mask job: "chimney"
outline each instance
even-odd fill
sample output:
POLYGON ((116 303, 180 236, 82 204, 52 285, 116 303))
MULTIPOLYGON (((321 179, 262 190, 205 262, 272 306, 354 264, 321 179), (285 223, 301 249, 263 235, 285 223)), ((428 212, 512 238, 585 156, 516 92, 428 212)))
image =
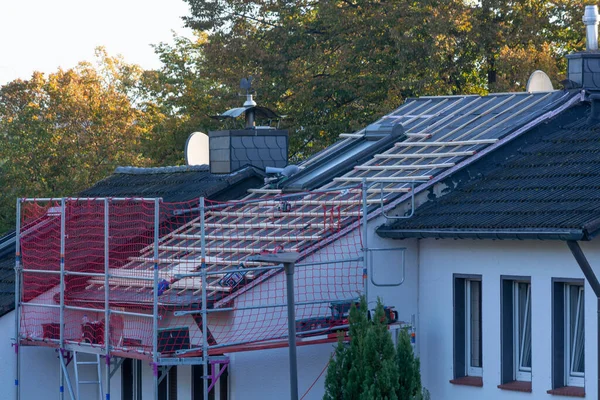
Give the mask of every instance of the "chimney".
POLYGON ((584 17, 583 15, 583 21, 586 26, 586 51, 594 51, 598 50, 598 28, 599 18, 598 9, 596 5, 589 5, 585 7, 584 17))
POLYGON ((246 99, 242 107, 234 108, 212 118, 225 122, 231 126, 237 123, 240 128, 215 131, 209 131, 209 160, 211 173, 218 174, 232 173, 248 165, 264 170, 268 167, 285 168, 288 162, 288 131, 269 126, 272 122, 277 122, 282 118, 273 111, 265 107, 257 106, 250 91, 251 78, 243 78, 240 86, 247 90, 246 99), (244 125, 239 124, 236 120, 244 114, 244 125), (256 124, 259 122, 266 122, 265 125, 256 124))
POLYGON ((597 6, 586 6, 583 18, 583 21, 586 27, 586 51, 571 54, 567 55, 568 65, 566 88, 581 88, 592 91, 600 91, 600 52, 598 52, 598 24, 600 20, 597 6))

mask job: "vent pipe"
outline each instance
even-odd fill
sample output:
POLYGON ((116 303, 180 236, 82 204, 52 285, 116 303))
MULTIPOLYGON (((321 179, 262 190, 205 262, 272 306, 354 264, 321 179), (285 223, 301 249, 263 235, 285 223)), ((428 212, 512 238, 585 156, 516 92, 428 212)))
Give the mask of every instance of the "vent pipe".
POLYGON ((257 104, 253 99, 253 98, 252 94, 247 94, 246 97, 247 98, 243 106, 247 108, 246 112, 245 113, 245 127, 248 128, 254 128, 255 124, 255 108, 254 108, 257 104))
POLYGON ((586 26, 586 51, 593 51, 598 50, 598 24, 600 20, 600 17, 598 13, 598 9, 596 5, 589 5, 585 7, 584 17, 583 15, 583 21, 586 26))

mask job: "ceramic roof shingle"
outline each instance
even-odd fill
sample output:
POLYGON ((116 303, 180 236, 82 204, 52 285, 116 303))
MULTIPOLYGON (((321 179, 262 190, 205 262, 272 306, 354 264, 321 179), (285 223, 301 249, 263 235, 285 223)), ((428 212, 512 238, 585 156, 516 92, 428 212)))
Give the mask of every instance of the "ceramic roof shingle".
POLYGON ((490 154, 470 166, 470 179, 451 178, 456 186, 447 194, 428 201, 418 208, 412 218, 378 228, 380 236, 398 238, 419 237, 490 238, 525 238, 587 240, 597 234, 600 227, 600 121, 588 122, 589 105, 580 105, 548 123, 528 133, 518 142, 510 144, 498 154, 490 154))

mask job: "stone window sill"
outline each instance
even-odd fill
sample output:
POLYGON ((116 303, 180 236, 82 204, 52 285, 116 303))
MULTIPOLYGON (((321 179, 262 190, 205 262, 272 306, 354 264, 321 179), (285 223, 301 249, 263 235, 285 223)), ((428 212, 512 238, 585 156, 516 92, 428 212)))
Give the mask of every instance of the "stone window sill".
POLYGON ((470 386, 477 387, 481 387, 483 386, 483 382, 482 377, 465 376, 448 381, 452 384, 470 386))
POLYGON ((513 381, 504 384, 498 385, 498 388, 505 390, 524 392, 532 393, 532 385, 530 381, 513 381))
POLYGON ((585 397, 585 388, 581 387, 570 386, 566 386, 566 387, 557 388, 557 389, 548 390, 547 393, 553 395, 567 396, 574 397, 585 397))

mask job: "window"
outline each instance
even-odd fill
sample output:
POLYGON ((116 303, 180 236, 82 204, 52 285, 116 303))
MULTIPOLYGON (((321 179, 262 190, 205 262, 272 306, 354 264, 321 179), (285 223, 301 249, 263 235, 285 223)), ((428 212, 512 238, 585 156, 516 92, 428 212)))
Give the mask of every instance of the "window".
POLYGON ((516 380, 523 381, 531 381, 531 287, 530 283, 520 282, 515 282, 514 293, 515 293, 514 306, 514 331, 515 337, 514 339, 516 380))
MULTIPOLYGON (((223 370, 215 385, 209 393, 208 400, 228 400, 228 389, 229 391, 228 377, 229 367, 218 364, 214 364, 211 368, 218 368, 223 370)), ((203 400, 203 365, 192 365, 192 400, 203 400)), ((211 382, 209 379, 209 386, 211 382)), ((219 370, 215 370, 216 373, 219 370)))
POLYGON ((121 368, 122 380, 122 400, 142 400, 142 364, 141 360, 125 359, 122 364, 121 368))
POLYGON ((482 347, 482 285, 480 276, 467 276, 455 275, 454 282, 454 377, 455 379, 467 376, 476 377, 481 377, 483 364, 482 347))
POLYGON ((531 381, 532 363, 532 342, 531 338, 532 326, 531 293, 531 285, 528 278, 509 278, 503 277, 501 281, 501 366, 501 383, 505 384, 515 381, 531 381))
POLYGON ((158 398, 160 400, 177 400, 177 366, 172 366, 167 369, 164 369, 160 376, 159 374, 158 398))
POLYGON ((553 389, 568 386, 584 387, 585 365, 585 341, 584 308, 584 287, 582 281, 562 281, 558 280, 553 282, 553 389))

